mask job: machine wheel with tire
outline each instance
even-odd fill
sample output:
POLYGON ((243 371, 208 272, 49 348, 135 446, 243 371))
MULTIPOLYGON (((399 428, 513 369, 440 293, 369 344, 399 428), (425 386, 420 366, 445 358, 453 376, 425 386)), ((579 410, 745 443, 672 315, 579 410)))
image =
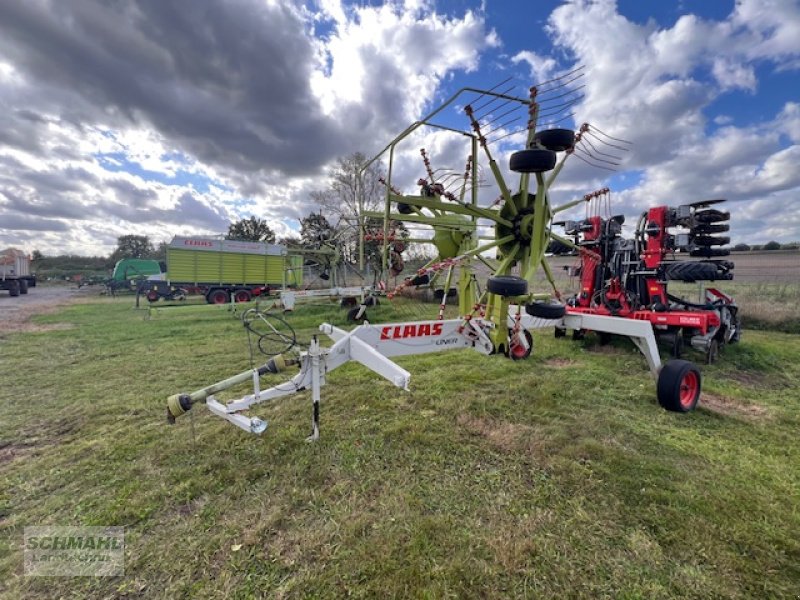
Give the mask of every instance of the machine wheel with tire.
POLYGON ((690 412, 696 407, 701 391, 702 379, 699 369, 692 363, 685 360, 675 359, 664 364, 659 374, 657 384, 657 395, 659 404, 668 411, 677 412, 690 412))
POLYGON ((509 329, 509 338, 507 355, 513 360, 523 360, 529 357, 533 348, 533 339, 530 331, 523 329, 519 331, 518 336, 524 336, 525 344, 524 346, 518 339, 516 340, 512 329, 509 329))
POLYGON ((511 171, 519 173, 539 173, 552 170, 555 166, 557 157, 555 152, 545 149, 535 148, 515 152, 511 155, 509 166, 511 171))
POLYGON ((543 302, 534 302, 525 305, 526 313, 531 316, 546 319, 561 319, 565 314, 565 308, 563 305, 559 304, 543 302))
POLYGON ((548 150, 555 152, 561 152, 573 147, 575 143, 575 133, 573 130, 556 128, 556 129, 543 130, 538 132, 534 135, 534 140, 548 150))
POLYGON ((24 295, 28 294, 28 290, 29 286, 28 281, 24 279, 20 279, 19 282, 19 286, 20 294, 24 295))
POLYGON ((209 290, 207 297, 207 302, 211 304, 225 304, 230 301, 230 297, 227 291, 220 288, 209 290))
POLYGON ((504 297, 512 297, 526 295, 528 292, 528 281, 518 276, 508 275, 490 276, 487 282, 487 290, 491 293, 504 297))

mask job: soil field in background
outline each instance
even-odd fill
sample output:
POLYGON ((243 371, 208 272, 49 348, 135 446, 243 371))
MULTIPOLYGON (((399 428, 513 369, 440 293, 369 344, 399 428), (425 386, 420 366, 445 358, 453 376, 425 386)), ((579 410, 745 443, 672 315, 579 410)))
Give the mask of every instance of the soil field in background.
POLYGON ((79 289, 73 286, 49 286, 40 284, 29 289, 29 294, 12 297, 6 292, 0 290, 0 339, 9 333, 39 329, 42 327, 31 324, 29 319, 34 315, 53 313, 58 307, 88 298, 92 298, 98 295, 97 289, 85 288, 79 289))

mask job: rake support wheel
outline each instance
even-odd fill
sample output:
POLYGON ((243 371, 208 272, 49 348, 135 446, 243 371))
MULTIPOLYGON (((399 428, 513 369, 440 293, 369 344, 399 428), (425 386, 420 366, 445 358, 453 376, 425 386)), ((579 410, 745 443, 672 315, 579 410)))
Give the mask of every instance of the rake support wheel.
POLYGON ((528 292, 528 281, 518 276, 506 275, 490 276, 487 283, 487 288, 489 292, 502 297, 513 297, 526 295, 528 292))
POLYGON ((535 148, 515 152, 511 155, 509 166, 511 171, 519 173, 539 173, 549 171, 555 167, 557 156, 552 150, 535 148))
POLYGON ((664 364, 659 374, 657 385, 657 396, 660 405, 668 411, 677 412, 690 412, 696 407, 701 391, 702 379, 699 369, 691 362, 685 360, 675 359, 664 364))

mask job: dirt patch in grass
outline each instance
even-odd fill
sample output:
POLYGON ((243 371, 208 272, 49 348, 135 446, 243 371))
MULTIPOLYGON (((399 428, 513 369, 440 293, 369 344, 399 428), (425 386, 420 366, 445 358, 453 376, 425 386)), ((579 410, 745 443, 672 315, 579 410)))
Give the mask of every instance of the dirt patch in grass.
POLYGON ((561 358, 552 358, 545 361, 545 366, 555 369, 562 369, 572 367, 577 365, 579 363, 576 361, 571 359, 561 358))
POLYGON ((545 447, 544 440, 532 426, 465 414, 460 414, 455 421, 470 433, 484 438, 491 445, 505 452, 517 453, 526 452, 543 458, 545 447))
POLYGON ((720 415, 740 418, 750 420, 757 420, 770 417, 770 413, 767 407, 757 404, 744 403, 734 398, 707 393, 702 393, 699 406, 720 415))
POLYGON ((29 453, 31 449, 35 446, 35 444, 19 443, 0 441, 0 465, 2 465, 10 462, 29 453))

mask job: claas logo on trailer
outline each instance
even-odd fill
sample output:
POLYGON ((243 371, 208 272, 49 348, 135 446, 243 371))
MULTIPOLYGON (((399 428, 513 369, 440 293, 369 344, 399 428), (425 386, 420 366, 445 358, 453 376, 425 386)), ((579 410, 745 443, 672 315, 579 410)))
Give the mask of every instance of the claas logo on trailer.
POLYGON ((382 327, 380 340, 400 339, 431 336, 441 336, 443 328, 442 323, 422 323, 418 324, 412 324, 382 327))

